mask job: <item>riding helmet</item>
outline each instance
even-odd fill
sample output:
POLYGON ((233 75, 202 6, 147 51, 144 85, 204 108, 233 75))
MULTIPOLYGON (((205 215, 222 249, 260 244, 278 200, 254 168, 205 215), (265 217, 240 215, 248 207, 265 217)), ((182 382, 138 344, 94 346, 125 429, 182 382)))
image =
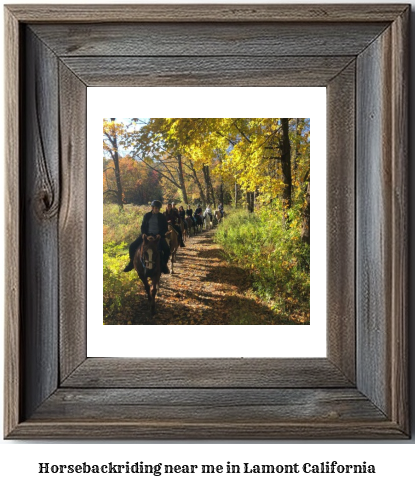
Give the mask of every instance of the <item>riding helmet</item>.
POLYGON ((151 202, 151 206, 154 207, 156 207, 160 209, 162 207, 162 203, 160 201, 156 200, 155 200, 151 202))

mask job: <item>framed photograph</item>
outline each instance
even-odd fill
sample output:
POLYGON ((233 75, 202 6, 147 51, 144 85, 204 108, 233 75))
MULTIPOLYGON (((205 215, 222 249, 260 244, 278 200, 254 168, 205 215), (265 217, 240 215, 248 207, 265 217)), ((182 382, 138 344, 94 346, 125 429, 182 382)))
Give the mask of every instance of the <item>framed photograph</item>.
POLYGON ((325 281, 326 243, 326 130, 326 87, 101 87, 88 89, 87 275, 95 278, 88 282, 87 355, 93 357, 236 357, 326 357, 325 281), (150 203, 158 197, 163 204, 159 213, 164 215, 170 201, 190 214, 198 208, 204 213, 210 198, 212 215, 223 200, 226 217, 220 224, 215 217, 211 229, 192 227, 193 219, 183 218, 189 232, 184 232, 185 246, 177 249, 175 263, 170 258, 168 264, 173 274, 161 274, 155 301, 156 315, 150 313, 144 286, 134 270, 123 272, 129 260, 129 245, 137 238, 144 215, 151 210, 150 203), (291 189, 290 225, 286 225, 280 197, 282 183, 280 149, 282 131, 281 118, 271 117, 276 113, 292 116, 285 118, 289 147, 291 189), (310 243, 303 232, 308 210, 313 223, 310 243), (121 207, 117 202, 116 164, 119 169, 121 190, 124 195, 121 207), (168 145, 176 151, 179 144, 183 183, 174 175, 180 174, 179 160, 168 145), (165 134, 165 127, 179 127, 177 134, 165 134), (254 181, 257 189, 255 193, 243 189, 254 181), (310 174, 313 180, 313 190, 307 203, 310 174), (104 238, 104 273, 102 255, 97 252, 104 238), (235 257, 232 261, 223 257, 224 250, 235 257), (251 169, 255 161, 260 161, 255 172, 251 169), (136 121, 130 117, 133 113, 141 115, 136 121), (105 118, 108 113, 119 115, 111 119, 105 118), (175 119, 163 118, 165 114, 175 115, 175 119))
MULTIPOLYGON (((409 4, 366 5, 99 5, 13 5, 6 7, 6 169, 7 295, 6 300, 5 439, 249 439, 408 439, 409 428, 407 300, 408 296, 407 195, 408 133, 408 48, 409 4), (325 297, 326 357, 211 357, 100 357, 87 355, 87 322, 103 312, 89 303, 87 284, 96 279, 87 272, 87 128, 87 91, 92 87, 326 87, 326 290, 325 297)), ((270 342, 266 332, 257 332, 263 342, 270 342)))

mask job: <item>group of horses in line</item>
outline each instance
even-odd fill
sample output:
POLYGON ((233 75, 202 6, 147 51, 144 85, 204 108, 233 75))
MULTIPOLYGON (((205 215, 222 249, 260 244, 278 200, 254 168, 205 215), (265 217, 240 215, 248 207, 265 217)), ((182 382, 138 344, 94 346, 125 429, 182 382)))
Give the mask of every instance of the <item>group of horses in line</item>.
MULTIPOLYGON (((141 246, 137 250, 133 262, 138 275, 144 285, 148 300, 151 314, 154 315, 156 311, 155 304, 155 300, 159 285, 161 274, 159 242, 161 237, 157 237, 143 235, 143 241, 141 246), (151 287, 148 279, 151 278, 151 287)), ((218 209, 212 214, 206 210, 203 214, 195 215, 194 220, 191 216, 186 217, 185 222, 180 222, 183 240, 185 241, 193 234, 194 236, 203 231, 203 229, 208 230, 213 228, 214 221, 218 224, 222 221, 223 215, 218 209)), ((170 222, 168 225, 168 231, 165 235, 166 242, 170 248, 170 273, 173 274, 177 251, 179 247, 179 235, 170 222)))
POLYGON ((213 214, 206 210, 203 214, 197 214, 193 217, 187 216, 184 221, 180 222, 183 238, 185 241, 189 236, 190 238, 192 231, 194 236, 195 235, 202 232, 203 229, 208 230, 213 228, 214 223, 219 224, 223 217, 219 210, 215 210, 213 214))

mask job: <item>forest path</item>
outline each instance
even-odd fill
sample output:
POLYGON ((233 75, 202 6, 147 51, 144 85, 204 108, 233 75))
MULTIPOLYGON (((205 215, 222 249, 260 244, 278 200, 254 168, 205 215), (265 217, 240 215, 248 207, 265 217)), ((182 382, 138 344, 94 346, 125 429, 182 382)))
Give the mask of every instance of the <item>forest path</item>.
MULTIPOLYGON (((178 249, 176 261, 174 265, 174 274, 161 276, 160 288, 156 298, 156 315, 152 318, 148 310, 147 300, 142 283, 137 279, 138 291, 133 323, 137 324, 214 325, 218 324, 227 325, 278 324, 278 317, 266 304, 253 295, 251 290, 249 272, 226 261, 220 246, 213 241, 215 228, 186 239, 186 247, 178 249)), ((168 266, 171 270, 171 261, 168 266)))

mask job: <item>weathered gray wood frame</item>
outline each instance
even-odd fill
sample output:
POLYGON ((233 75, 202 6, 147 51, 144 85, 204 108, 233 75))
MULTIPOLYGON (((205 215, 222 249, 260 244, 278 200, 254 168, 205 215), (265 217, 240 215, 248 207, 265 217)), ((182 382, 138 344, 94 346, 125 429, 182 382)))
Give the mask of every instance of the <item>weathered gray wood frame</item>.
POLYGON ((7 229, 5 437, 9 439, 48 438, 185 439, 327 439, 339 438, 406 439, 409 435, 407 332, 407 187, 408 5, 184 5, 26 6, 6 6, 6 222, 7 229), (328 166, 328 230, 327 359, 111 359, 86 357, 85 184, 86 153, 85 149, 86 87, 107 85, 136 86, 198 85, 267 86, 302 85, 327 86, 328 166))

